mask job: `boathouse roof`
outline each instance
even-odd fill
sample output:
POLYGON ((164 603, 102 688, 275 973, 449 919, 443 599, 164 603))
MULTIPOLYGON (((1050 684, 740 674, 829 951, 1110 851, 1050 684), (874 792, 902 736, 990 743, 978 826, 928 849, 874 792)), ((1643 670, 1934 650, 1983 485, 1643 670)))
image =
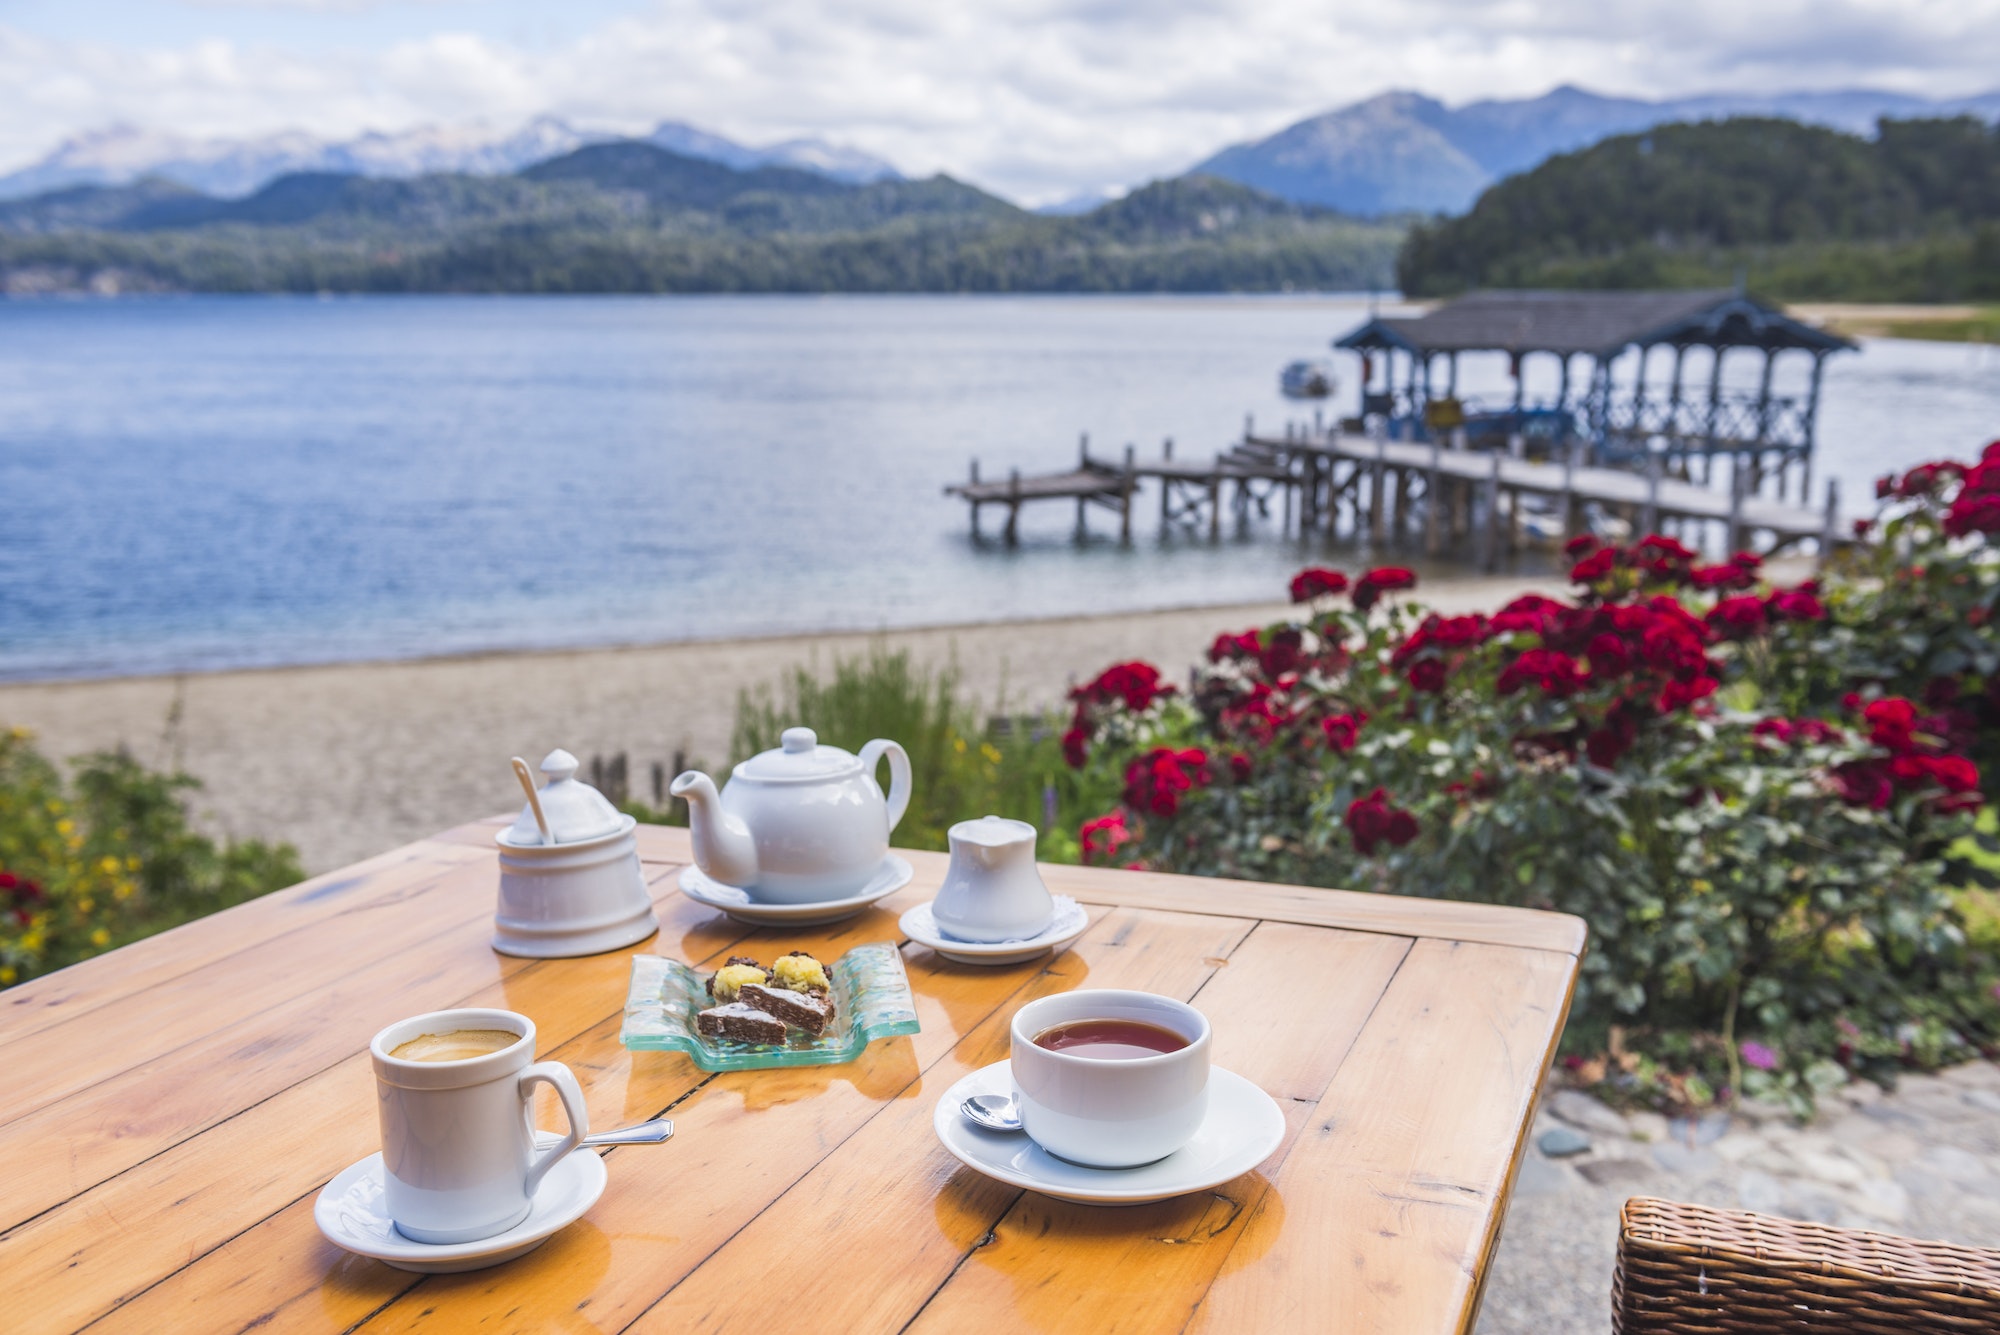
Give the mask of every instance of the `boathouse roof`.
POLYGON ((1479 291, 1451 300, 1418 317, 1374 317, 1333 345, 1359 350, 1397 348, 1417 354, 1468 351, 1579 353, 1610 359, 1629 347, 1661 345, 1798 349, 1821 353, 1856 347, 1850 340, 1798 320, 1738 290, 1691 291, 1479 291))

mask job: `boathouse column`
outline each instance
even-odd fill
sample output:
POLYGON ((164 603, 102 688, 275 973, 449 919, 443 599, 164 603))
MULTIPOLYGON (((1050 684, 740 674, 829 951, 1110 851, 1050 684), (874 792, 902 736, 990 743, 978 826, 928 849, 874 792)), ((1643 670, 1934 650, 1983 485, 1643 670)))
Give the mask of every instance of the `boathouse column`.
POLYGON ((1718 343, 1712 350, 1712 363, 1708 386, 1707 417, 1705 430, 1706 446, 1712 458, 1717 444, 1718 435, 1721 379, 1723 358, 1727 348, 1718 343))
MULTIPOLYGON (((1764 358, 1761 370, 1757 406, 1756 440, 1758 447, 1759 476, 1761 482, 1763 447, 1770 443, 1770 394, 1776 349, 1768 345, 1764 350, 1764 358)), ((1778 499, 1783 500, 1785 493, 1785 456, 1780 452, 1778 474, 1778 499)))
POLYGON ((1637 377, 1632 403, 1632 425, 1635 432, 1642 436, 1649 435, 1646 429, 1645 414, 1647 391, 1647 377, 1651 345, 1644 345, 1639 350, 1639 361, 1637 377))
POLYGON ((1454 350, 1447 354, 1448 369, 1447 376, 1447 396, 1456 399, 1458 394, 1458 352, 1454 350))
POLYGON ((1518 414, 1523 410, 1525 402, 1525 358, 1528 354, 1526 350, 1518 350, 1510 352, 1510 360, 1514 381, 1513 411, 1518 414))
POLYGON ((1810 505, 1810 488, 1816 444, 1816 424, 1823 369, 1827 353, 1822 350, 1814 350, 1806 407, 1803 416, 1803 464, 1801 488, 1801 502, 1810 505))

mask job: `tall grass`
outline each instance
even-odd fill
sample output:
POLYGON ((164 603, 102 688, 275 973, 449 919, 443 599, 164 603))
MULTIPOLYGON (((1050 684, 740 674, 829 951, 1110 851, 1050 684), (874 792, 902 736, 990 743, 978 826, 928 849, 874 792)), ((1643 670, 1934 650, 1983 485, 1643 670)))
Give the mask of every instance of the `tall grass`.
MULTIPOLYGON (((933 670, 914 662, 907 651, 874 646, 861 656, 835 659, 826 671, 798 667, 771 688, 740 692, 731 743, 732 763, 778 745, 783 729, 794 726, 812 727, 822 742, 855 752, 876 736, 896 739, 910 755, 915 790, 908 811, 892 836, 897 846, 943 850, 950 824, 990 813, 1031 822, 1040 830, 1038 856, 1047 861, 1077 861, 1076 827, 1112 806, 1116 793, 1088 791, 1062 760, 1060 715, 1006 716, 1005 726, 991 726, 979 703, 965 696, 956 664, 933 670)), ((994 702, 993 714, 1005 709, 1003 700, 994 702)))

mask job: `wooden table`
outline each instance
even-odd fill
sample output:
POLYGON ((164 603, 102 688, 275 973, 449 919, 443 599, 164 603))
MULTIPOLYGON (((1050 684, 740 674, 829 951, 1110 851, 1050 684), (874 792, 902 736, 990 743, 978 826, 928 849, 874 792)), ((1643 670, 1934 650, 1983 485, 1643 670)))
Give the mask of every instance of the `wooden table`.
MULTIPOLYGON (((0 1324, 12 1332, 200 1330, 752 1331, 786 1327, 796 1310, 810 1332, 1032 1329, 1421 1332, 1470 1328, 1540 1083, 1565 1019, 1585 932, 1575 918, 1488 906, 1125 872, 1047 867, 1051 887, 1091 905, 1092 929, 1066 954, 1010 968, 974 970, 904 946, 923 1032, 877 1043, 852 1065, 705 1076, 679 1053, 627 1052, 618 1041, 629 954, 531 963, 489 950, 497 871, 490 821, 449 832, 0 993, 0 1324), (588 1214, 527 1258, 483 1273, 422 1278, 338 1251, 315 1231, 312 1202, 331 1175, 379 1148, 367 1039, 392 1019, 452 1005, 504 1005, 536 1020, 542 1054, 575 1068, 600 1130, 668 1113, 679 1130, 669 1145, 609 1150, 609 1189, 588 1214), (1194 1000, 1213 1021, 1215 1062, 1260 1083, 1285 1109, 1289 1136, 1262 1169, 1211 1192, 1127 1210, 1070 1206, 964 1170, 935 1142, 930 1118, 942 1089, 1007 1052, 1006 1020, 1024 1000, 1079 986, 1144 988, 1194 1000)), ((859 942, 897 938, 898 913, 934 892, 945 859, 916 853, 917 882, 859 919, 783 934, 740 927, 677 893, 672 877, 689 855, 685 831, 642 828, 641 847, 663 926, 651 948, 698 964, 799 945, 829 959, 859 942)))

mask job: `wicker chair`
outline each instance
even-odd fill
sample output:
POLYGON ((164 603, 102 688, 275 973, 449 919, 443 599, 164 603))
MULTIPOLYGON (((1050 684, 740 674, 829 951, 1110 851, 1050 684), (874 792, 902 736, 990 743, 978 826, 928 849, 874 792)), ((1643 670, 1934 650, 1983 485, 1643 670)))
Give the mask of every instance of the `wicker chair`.
POLYGON ((1645 1198, 1633 1198, 1623 1208, 1613 1298, 1613 1329, 1620 1335, 1731 1335, 1783 1331, 1879 1333, 1934 1332, 2000 1332, 2000 1252, 1645 1198))

